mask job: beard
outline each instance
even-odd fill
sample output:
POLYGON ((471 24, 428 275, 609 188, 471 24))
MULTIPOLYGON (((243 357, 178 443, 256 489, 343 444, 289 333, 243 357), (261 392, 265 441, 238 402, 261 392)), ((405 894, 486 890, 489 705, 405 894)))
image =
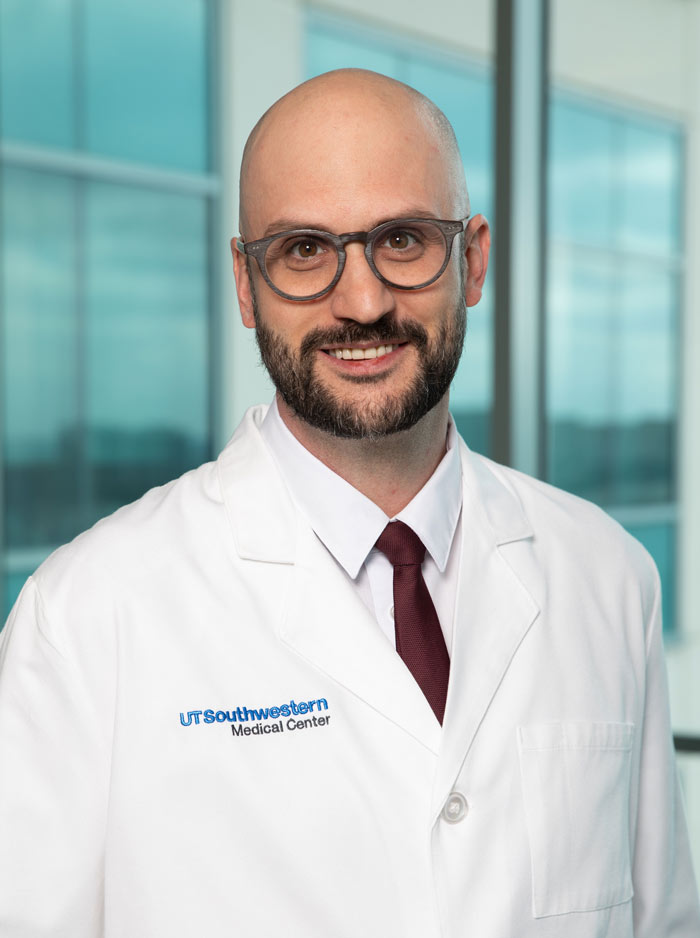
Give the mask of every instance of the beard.
MULTIPOLYGON (((256 338, 262 361, 281 397, 297 416, 313 427, 340 438, 373 440, 411 428, 440 401, 449 389, 460 360, 466 332, 467 309, 463 294, 450 315, 446 317, 432 341, 421 324, 411 318, 399 321, 392 316, 386 316, 374 323, 366 325, 355 322, 329 329, 315 328, 306 334, 297 353, 272 329, 263 321, 255 299, 256 338), (344 346, 360 342, 378 345, 412 342, 418 357, 417 371, 407 387, 393 393, 383 387, 376 400, 365 401, 361 393, 353 400, 352 394, 341 398, 316 375, 315 366, 319 348, 330 345, 344 346)), ((348 385, 367 386, 383 381, 388 384, 385 375, 371 376, 343 375, 348 385)))

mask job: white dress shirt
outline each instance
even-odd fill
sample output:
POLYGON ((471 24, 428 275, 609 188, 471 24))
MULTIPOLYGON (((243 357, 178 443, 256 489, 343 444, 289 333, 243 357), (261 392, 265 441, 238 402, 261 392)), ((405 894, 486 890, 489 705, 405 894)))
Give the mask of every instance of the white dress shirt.
POLYGON ((313 530, 352 582, 389 641, 395 646, 393 615, 393 568, 387 557, 373 546, 390 520, 401 520, 412 528, 426 547, 423 575, 437 612, 449 654, 451 647, 458 572, 460 563, 459 536, 462 496, 460 462, 454 423, 450 417, 446 453, 431 477, 406 507, 391 519, 372 501, 317 459, 299 442, 285 425, 274 400, 261 427, 262 435, 274 458, 294 501, 308 520, 313 530))

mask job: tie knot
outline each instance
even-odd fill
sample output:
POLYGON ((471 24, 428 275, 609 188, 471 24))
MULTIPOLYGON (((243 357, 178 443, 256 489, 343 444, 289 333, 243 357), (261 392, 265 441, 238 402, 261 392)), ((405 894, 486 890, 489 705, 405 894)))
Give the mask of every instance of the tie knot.
POLYGON ((425 555, 425 547, 416 533, 407 525, 401 521, 389 522, 375 544, 375 545, 388 559, 393 566, 414 565, 421 565, 425 555))

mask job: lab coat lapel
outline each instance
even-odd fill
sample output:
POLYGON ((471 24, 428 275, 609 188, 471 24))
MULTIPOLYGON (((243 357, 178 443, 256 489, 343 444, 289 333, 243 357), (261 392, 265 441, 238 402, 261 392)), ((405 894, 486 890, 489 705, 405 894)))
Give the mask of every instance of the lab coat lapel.
POLYGON ((287 615, 282 625, 281 636, 294 650, 367 704, 407 732, 436 754, 440 745, 441 728, 416 682, 385 636, 342 570, 310 528, 306 526, 300 532, 294 582, 287 615))
POLYGON ((496 468, 483 459, 472 454, 461 443, 463 477, 462 550, 451 660, 450 681, 433 805, 435 813, 439 812, 453 786, 491 703, 507 673, 509 666, 524 638, 538 616, 539 608, 517 573, 517 554, 524 546, 521 542, 532 537, 531 528, 518 499, 498 477, 496 468))
POLYGON ((248 411, 239 429, 219 458, 219 476, 237 553, 242 559, 257 562, 294 565, 290 593, 279 629, 280 639, 305 659, 437 754, 440 743, 441 728, 421 691, 342 570, 295 507, 259 431, 267 408, 257 407, 248 411))

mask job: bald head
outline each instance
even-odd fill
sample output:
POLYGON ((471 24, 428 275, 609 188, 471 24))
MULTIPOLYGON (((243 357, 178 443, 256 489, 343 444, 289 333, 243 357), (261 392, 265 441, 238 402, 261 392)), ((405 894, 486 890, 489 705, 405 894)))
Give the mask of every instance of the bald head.
MULTIPOLYGON (((378 159, 390 160, 397 175, 408 165, 437 179, 443 190, 445 207, 441 217, 464 218, 469 212, 467 191, 461 159, 453 128, 441 110, 422 94, 402 83, 370 71, 355 69, 343 69, 323 74, 296 87, 269 108, 254 127, 245 146, 240 175, 240 231, 247 240, 262 237, 260 204, 262 193, 279 184, 279 173, 304 175, 305 191, 313 190, 315 176, 320 195, 331 196, 335 167, 339 201, 353 201, 346 164, 354 161, 362 178, 354 181, 370 189, 379 185, 376 171, 378 159)), ((306 211, 313 212, 313 205, 306 205, 306 211)))

